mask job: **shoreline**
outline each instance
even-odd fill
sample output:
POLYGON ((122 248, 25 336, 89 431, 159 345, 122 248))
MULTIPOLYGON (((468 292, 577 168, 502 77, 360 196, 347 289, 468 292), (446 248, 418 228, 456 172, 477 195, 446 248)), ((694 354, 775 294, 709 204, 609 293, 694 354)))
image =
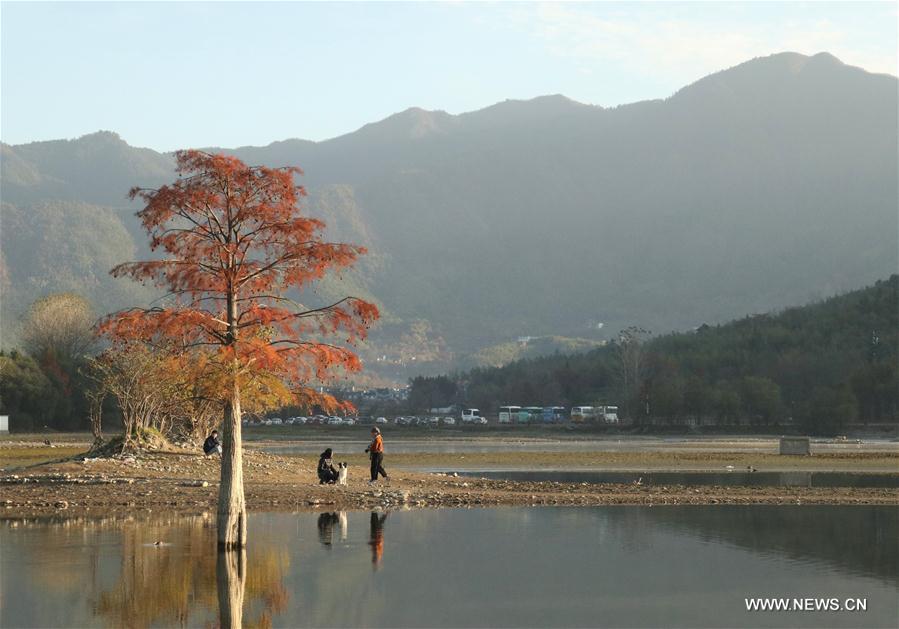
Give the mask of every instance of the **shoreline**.
MULTIPOLYGON (((895 488, 722 486, 651 485, 571 482, 489 480, 475 476, 459 476, 410 470, 408 464, 422 460, 422 455, 388 455, 387 466, 392 475, 390 485, 368 486, 365 455, 351 454, 348 486, 319 486, 315 476, 316 455, 283 456, 245 447, 244 477, 248 511, 326 511, 456 507, 651 505, 783 505, 787 504, 868 505, 899 505, 899 491, 895 488)), ((0 472, 0 520, 53 516, 70 517, 126 517, 149 513, 195 514, 216 512, 220 460, 184 449, 102 459, 41 462, 0 472)), ((802 457, 793 471, 823 471, 873 473, 872 464, 892 470, 886 474, 899 474, 899 452, 834 453, 802 457), (828 470, 809 469, 810 461, 828 470)), ((706 471, 720 471, 719 462, 751 460, 762 471, 778 471, 764 466, 758 453, 664 453, 650 452, 592 453, 599 458, 610 455, 636 457, 645 465, 627 471, 651 471, 649 461, 693 461, 698 455, 706 471)), ((426 454, 429 460, 440 460, 439 468, 465 471, 456 464, 473 454, 426 454)), ((513 459, 522 453, 487 452, 474 457, 496 461, 513 459)), ((35 454, 49 457, 72 448, 34 447, 35 454)), ((0 463, 8 464, 3 452, 11 448, 0 445, 0 463)), ((549 471, 545 465, 534 464, 528 471, 549 471)), ((538 463, 544 459, 524 452, 530 462, 538 463)), ((557 453, 545 453, 547 458, 559 462, 557 453)), ((690 471, 680 466, 671 471, 690 471)), ((587 471, 579 466, 570 471, 587 471)))

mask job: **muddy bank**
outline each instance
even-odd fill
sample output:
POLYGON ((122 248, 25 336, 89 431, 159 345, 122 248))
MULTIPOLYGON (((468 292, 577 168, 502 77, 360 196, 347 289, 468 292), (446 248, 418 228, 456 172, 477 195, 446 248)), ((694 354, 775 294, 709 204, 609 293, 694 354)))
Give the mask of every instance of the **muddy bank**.
MULTIPOLYGON (((389 485, 381 483, 373 487, 367 484, 367 470, 361 456, 353 456, 347 486, 319 486, 315 480, 315 459, 308 457, 286 457, 250 450, 245 453, 245 482, 248 505, 251 510, 279 511, 372 509, 376 508, 559 505, 576 506, 638 504, 659 505, 686 504, 899 504, 899 492, 891 489, 861 488, 759 487, 702 487, 503 481, 406 471, 395 465, 389 485)), ((46 463, 0 474, 0 518, 17 518, 50 515, 120 516, 150 512, 198 513, 215 511, 219 476, 219 460, 188 452, 155 452, 132 457, 46 463)))

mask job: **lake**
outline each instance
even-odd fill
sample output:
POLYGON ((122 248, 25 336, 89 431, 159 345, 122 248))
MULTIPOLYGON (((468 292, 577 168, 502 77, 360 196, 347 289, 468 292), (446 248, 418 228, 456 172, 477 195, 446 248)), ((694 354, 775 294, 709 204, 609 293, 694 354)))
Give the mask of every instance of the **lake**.
MULTIPOLYGON (((728 452, 757 452, 774 454, 778 452, 778 439, 768 437, 685 437, 629 436, 619 437, 566 439, 528 438, 516 439, 513 434, 504 437, 490 436, 458 438, 445 434, 427 434, 429 429, 422 429, 423 433, 420 438, 391 437, 388 444, 390 453, 402 454, 429 453, 457 454, 503 452, 555 452, 571 454, 582 452, 728 452)), ((354 428, 347 427, 347 435, 320 435, 306 439, 300 438, 301 432, 290 436, 278 435, 267 436, 264 431, 248 434, 247 445, 258 445, 259 440, 268 439, 259 449, 281 455, 299 455, 318 454, 326 447, 333 447, 336 452, 363 452, 369 442, 365 437, 353 439, 352 435, 367 434, 367 426, 354 428)), ((867 439, 861 444, 823 439, 812 439, 812 448, 815 453, 833 452, 846 453, 880 451, 899 452, 899 443, 893 440, 879 439, 867 439)))
POLYGON ((250 515, 250 547, 246 554, 214 552, 214 517, 147 516, 128 519, 0 521, 0 627, 217 625, 220 611, 243 614, 245 625, 301 626, 496 627, 560 626, 681 627, 895 627, 899 612, 899 509, 875 506, 620 506, 616 507, 459 509, 331 513, 255 513, 250 515), (798 612, 746 612, 746 597, 804 597, 866 600, 867 611, 798 612))
POLYGON ((638 482, 643 485, 666 486, 674 485, 691 486, 747 486, 770 487, 847 487, 870 488, 899 488, 899 474, 847 472, 817 472, 801 471, 779 472, 749 472, 744 470, 729 472, 623 472, 540 470, 492 470, 476 471, 466 470, 457 472, 460 476, 464 476, 521 482, 601 483, 628 484, 638 482))

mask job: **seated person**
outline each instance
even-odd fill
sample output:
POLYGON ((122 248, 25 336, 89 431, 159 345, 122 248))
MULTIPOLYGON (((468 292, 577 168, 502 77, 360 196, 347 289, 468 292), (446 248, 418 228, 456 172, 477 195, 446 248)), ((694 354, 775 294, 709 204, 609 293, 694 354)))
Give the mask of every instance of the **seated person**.
POLYGON ((336 482, 338 478, 338 470, 333 466, 332 459, 332 449, 328 447, 320 456, 317 471, 320 484, 332 484, 336 482))
POLYGON ((221 443, 218 437, 218 430, 213 430, 210 436, 205 441, 203 445, 203 450, 205 455, 216 454, 222 455, 222 448, 221 443))

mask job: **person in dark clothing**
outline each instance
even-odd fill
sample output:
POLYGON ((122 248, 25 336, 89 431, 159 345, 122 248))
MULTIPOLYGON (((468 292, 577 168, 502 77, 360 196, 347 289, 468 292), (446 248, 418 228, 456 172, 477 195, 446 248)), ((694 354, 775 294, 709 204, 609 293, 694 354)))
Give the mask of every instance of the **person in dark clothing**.
POLYGON ((369 453, 371 461, 371 477, 369 484, 376 482, 380 473, 389 483, 389 478, 383 466, 384 447, 382 437, 380 431, 376 426, 371 429, 372 440, 365 452, 369 453))
POLYGON ((203 445, 203 450, 205 455, 216 454, 222 455, 222 449, 217 430, 213 430, 209 437, 205 441, 203 445))
POLYGON ((338 470, 333 466, 332 459, 332 449, 328 447, 320 456, 317 471, 320 484, 332 484, 336 482, 338 478, 338 470))

